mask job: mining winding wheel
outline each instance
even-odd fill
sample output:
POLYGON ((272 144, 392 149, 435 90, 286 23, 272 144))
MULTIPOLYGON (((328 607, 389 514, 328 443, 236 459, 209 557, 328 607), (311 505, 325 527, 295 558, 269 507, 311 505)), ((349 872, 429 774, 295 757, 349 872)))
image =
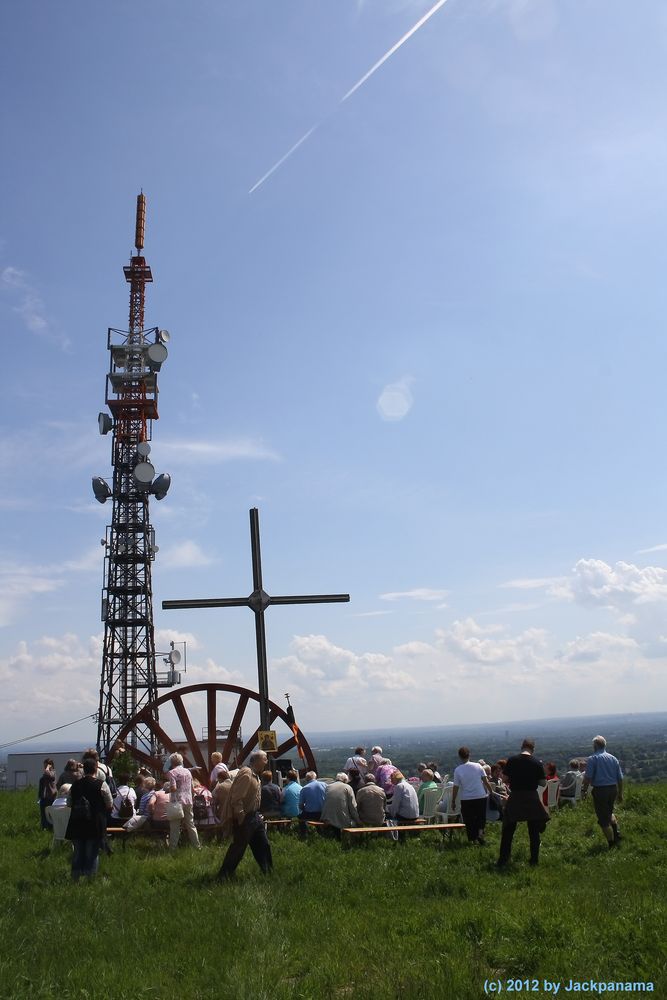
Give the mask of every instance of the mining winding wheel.
MULTIPOLYGON (((165 753, 178 751, 183 754, 185 767, 198 767, 202 784, 209 785, 210 757, 214 751, 219 750, 225 763, 239 767, 257 745, 259 727, 252 724, 252 730, 239 749, 237 743, 244 716, 248 707, 254 708, 253 701, 259 708, 259 695, 255 692, 239 686, 220 684, 200 684, 174 690, 147 705, 124 725, 111 749, 112 756, 122 745, 138 763, 162 774, 163 757, 153 757, 127 742, 134 727, 141 724, 151 730, 165 753), (218 714, 218 695, 237 696, 236 706, 231 716, 225 711, 224 726, 229 728, 223 740, 216 736, 221 724, 218 714), (202 741, 197 738, 191 717, 206 719, 206 736, 202 741), (159 707, 160 723, 156 722, 153 716, 155 707, 159 707), (175 735, 172 726, 180 725, 183 735, 175 735), (173 730, 170 734, 165 727, 173 730)), ((269 700, 270 726, 280 719, 284 723, 287 731, 274 756, 279 759, 298 744, 287 712, 269 700)), ((316 770, 315 758, 306 739, 298 728, 298 743, 304 756, 293 761, 303 774, 307 770, 316 770)))

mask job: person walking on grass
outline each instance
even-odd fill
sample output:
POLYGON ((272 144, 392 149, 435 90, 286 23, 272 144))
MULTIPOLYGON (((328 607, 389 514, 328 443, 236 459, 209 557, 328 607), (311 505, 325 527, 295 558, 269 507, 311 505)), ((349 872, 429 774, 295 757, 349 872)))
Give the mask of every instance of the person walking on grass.
POLYGON ((583 793, 591 786, 593 802, 598 823, 601 828, 610 849, 618 845, 621 838, 616 817, 613 810, 616 801, 623 802, 623 774, 618 759, 606 751, 606 739, 598 734, 593 741, 593 754, 588 759, 582 786, 583 793))
POLYGON ((482 846, 485 844, 484 835, 487 811, 487 799, 492 790, 484 768, 481 764, 470 761, 470 749, 464 745, 457 750, 460 763, 453 772, 453 787, 450 812, 455 815, 457 796, 461 804, 461 815, 466 828, 468 842, 482 846))
POLYGON ((504 773, 510 788, 509 795, 504 810, 500 849, 497 867, 502 868, 508 864, 511 856, 512 843, 518 822, 527 821, 530 846, 530 864, 536 866, 539 861, 540 839, 550 818, 538 792, 538 786, 546 785, 546 777, 543 763, 534 756, 535 742, 531 739, 524 739, 520 753, 509 758, 505 766, 504 773))
POLYGON ((225 802, 223 820, 226 834, 231 834, 232 842, 227 851, 223 863, 217 876, 217 880, 223 882, 232 879, 248 845, 263 874, 268 874, 272 869, 272 856, 262 815, 259 811, 261 794, 260 774, 267 768, 268 756, 264 751, 255 751, 248 760, 248 765, 241 768, 233 782, 225 802))
POLYGON ((181 826, 185 827, 191 846, 199 851, 200 847, 198 835, 194 822, 193 811, 193 780, 191 772, 183 766, 183 756, 179 753, 172 753, 171 758, 171 767, 166 776, 169 781, 171 802, 180 802, 183 812, 183 818, 174 818, 170 822, 169 847, 172 851, 176 850, 180 838, 181 826))

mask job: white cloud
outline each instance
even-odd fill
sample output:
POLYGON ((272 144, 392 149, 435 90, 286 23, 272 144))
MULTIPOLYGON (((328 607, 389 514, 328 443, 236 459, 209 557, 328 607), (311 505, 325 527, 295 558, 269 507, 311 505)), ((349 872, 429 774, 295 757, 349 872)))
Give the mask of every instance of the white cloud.
POLYGON ((621 560, 612 566, 599 559, 579 559, 568 576, 517 579, 501 584, 501 588, 528 589, 544 589, 548 596, 578 603, 586 606, 606 608, 625 613, 644 604, 667 601, 667 569, 651 566, 641 568, 621 560))
POLYGON ((282 461, 280 454, 260 441, 247 438, 232 439, 209 441, 178 440, 172 439, 161 440, 160 447, 161 452, 185 463, 190 462, 216 464, 236 460, 266 460, 276 462, 282 461))
POLYGON ((103 562, 103 553, 99 544, 90 548, 77 559, 65 561, 62 566, 66 570, 74 572, 100 572, 103 562))
POLYGON ((170 642, 180 643, 185 641, 188 651, 197 651, 200 647, 200 643, 196 636, 192 633, 179 631, 179 630, 167 628, 157 628, 155 631, 155 646, 157 650, 168 650, 170 642))
POLYGON ((215 561, 203 551, 197 543, 191 540, 186 540, 167 549, 161 550, 157 557, 165 568, 189 568, 209 566, 215 561))
POLYGON ((545 630, 532 628, 513 636, 504 635, 505 627, 500 625, 481 626, 471 618, 460 621, 455 621, 449 630, 437 630, 438 640, 443 649, 471 664, 512 666, 526 672, 538 668, 542 661, 546 647, 547 634, 545 630))
POLYGON ((430 602, 441 601, 449 594, 449 591, 426 588, 415 588, 411 590, 400 592, 390 592, 379 595, 380 599, 387 601, 410 600, 430 602))
POLYGON ((624 613, 643 604, 667 601, 667 569, 652 566, 641 568, 622 561, 617 562, 613 567, 601 560, 591 559, 581 559, 576 564, 563 589, 563 595, 584 605, 610 608, 624 613))
POLYGON ((229 684, 239 684, 244 676, 237 670, 231 670, 219 664, 213 658, 207 658, 201 663, 188 663, 187 675, 182 678, 187 685, 204 683, 229 684))
POLYGON ((577 664, 586 663, 599 663, 602 659, 608 667, 610 657, 633 657, 640 655, 641 651, 638 643, 630 637, 600 632, 595 632, 585 636, 577 638, 566 643, 564 649, 559 655, 560 662, 577 664))
POLYGON ((667 551, 667 543, 661 543, 648 548, 638 550, 638 554, 648 554, 656 552, 667 551))
POLYGON ((414 377, 406 375, 397 381, 389 384, 384 387, 378 398, 376 405, 380 417, 385 421, 394 422, 402 420, 410 411, 413 405, 413 398, 410 386, 414 383, 414 377))
POLYGON ((37 728, 61 725, 88 711, 96 711, 99 697, 99 678, 101 670, 101 636, 92 636, 84 640, 73 634, 67 633, 60 636, 44 636, 31 642, 21 640, 10 654, 0 658, 0 678, 3 683, 3 714, 11 714, 12 720, 31 727, 24 735, 29 735, 37 728))
POLYGON ((12 623, 20 613, 26 604, 30 602, 35 596, 55 591, 63 586, 63 577, 58 577, 47 567, 27 567, 11 562, 6 562, 0 565, 0 626, 6 626, 12 623))
POLYGON ((407 690, 415 687, 415 682, 409 673, 395 667, 387 654, 367 652, 360 654, 336 645, 323 635, 294 636, 291 645, 291 654, 273 661, 272 669, 286 676, 290 684, 297 682, 301 688, 319 696, 342 696, 369 690, 378 692, 407 690))

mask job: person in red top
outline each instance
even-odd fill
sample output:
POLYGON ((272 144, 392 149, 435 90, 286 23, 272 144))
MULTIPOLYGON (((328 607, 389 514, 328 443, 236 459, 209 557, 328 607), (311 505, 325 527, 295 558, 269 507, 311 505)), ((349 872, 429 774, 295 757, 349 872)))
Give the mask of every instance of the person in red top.
MULTIPOLYGON (((546 777, 547 781, 554 779, 558 779, 557 768, 556 764, 553 762, 548 762, 545 766, 546 777)), ((545 785, 542 796, 543 805, 548 806, 548 789, 545 785)))

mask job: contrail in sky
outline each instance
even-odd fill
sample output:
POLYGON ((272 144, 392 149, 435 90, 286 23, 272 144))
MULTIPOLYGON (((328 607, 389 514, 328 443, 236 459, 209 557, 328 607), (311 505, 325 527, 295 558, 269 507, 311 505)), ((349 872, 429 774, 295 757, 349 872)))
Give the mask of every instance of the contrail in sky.
MULTIPOLYGON (((415 34, 448 0, 438 0, 435 4, 362 76, 339 101, 338 107, 351 97, 410 37, 415 34)), ((321 121, 310 128, 248 191, 250 195, 261 186, 315 131, 325 119, 321 121)))

